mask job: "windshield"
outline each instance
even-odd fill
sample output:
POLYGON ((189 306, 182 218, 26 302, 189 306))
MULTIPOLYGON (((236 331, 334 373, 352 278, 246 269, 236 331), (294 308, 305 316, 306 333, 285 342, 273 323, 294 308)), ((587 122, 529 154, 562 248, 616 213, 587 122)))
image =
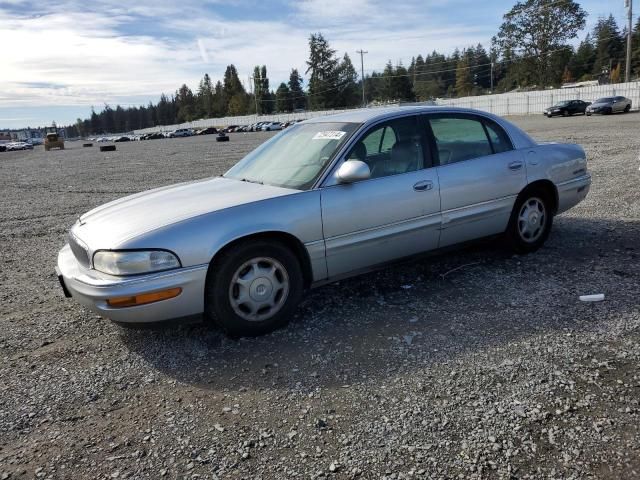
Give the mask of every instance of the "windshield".
POLYGON ((333 158, 338 149, 343 145, 360 124, 353 123, 320 123, 300 124, 290 127, 266 142, 248 155, 226 173, 223 177, 287 188, 303 190, 310 189, 324 169, 333 158))
POLYGON ((563 101, 558 103, 554 106, 557 107, 561 107, 566 106, 571 102, 567 101, 563 101))
POLYGON ((601 98, 595 101, 594 103, 610 103, 614 101, 614 98, 612 97, 604 97, 606 98, 601 98))

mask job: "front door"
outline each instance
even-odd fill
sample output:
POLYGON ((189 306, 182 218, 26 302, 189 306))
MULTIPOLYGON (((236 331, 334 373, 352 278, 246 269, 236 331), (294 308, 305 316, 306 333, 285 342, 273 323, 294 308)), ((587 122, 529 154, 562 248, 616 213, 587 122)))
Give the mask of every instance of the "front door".
POLYGON ((364 133, 345 158, 361 160, 368 164, 371 171, 371 179, 349 184, 338 184, 331 178, 321 192, 323 227, 329 276, 334 277, 438 247, 440 220, 440 205, 438 176, 425 141, 424 129, 419 127, 417 116, 409 116, 377 124, 364 133))

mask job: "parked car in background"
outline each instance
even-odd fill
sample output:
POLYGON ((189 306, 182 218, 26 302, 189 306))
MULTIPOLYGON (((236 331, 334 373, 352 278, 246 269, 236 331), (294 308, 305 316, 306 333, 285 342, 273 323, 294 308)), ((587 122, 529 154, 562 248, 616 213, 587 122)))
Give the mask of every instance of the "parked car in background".
POLYGON ((58 148, 59 149, 64 150, 65 146, 64 145, 64 138, 59 136, 56 132, 52 132, 45 135, 44 143, 44 147, 45 151, 49 151, 54 148, 58 148))
POLYGON ((18 141, 16 142, 11 142, 6 144, 6 151, 31 150, 34 148, 32 144, 27 142, 22 141, 18 141))
POLYGON ((131 141, 131 138, 127 136, 120 136, 115 139, 114 142, 127 142, 131 141))
POLYGON ((197 135, 204 135, 217 134, 218 132, 218 130, 214 127, 207 127, 197 132, 197 135))
POLYGON ((194 131, 188 128, 184 128, 182 129, 177 129, 169 133, 169 138, 186 137, 188 137, 194 135, 194 131))
POLYGON ((627 113, 632 109, 632 101, 626 97, 620 96, 615 97, 606 97, 598 99, 589 106, 586 111, 586 115, 598 114, 627 113))
POLYGON ((551 107, 547 108, 544 112, 545 115, 550 118, 554 116, 569 116, 577 114, 585 114, 587 108, 590 104, 590 102, 585 102, 581 100, 565 100, 567 101, 562 101, 551 107))
POLYGON ((531 253, 543 246, 551 230, 554 217, 584 200, 592 183, 584 150, 576 144, 539 143, 507 120, 484 112, 446 107, 392 107, 350 111, 297 124, 261 145, 220 177, 151 190, 105 204, 81 216, 69 231, 68 242, 58 255, 57 270, 64 291, 80 303, 117 322, 137 323, 200 315, 235 336, 262 334, 285 325, 306 289, 375 268, 406 257, 488 236, 503 235, 516 253, 531 253))
POLYGON ((283 129, 282 125, 278 122, 268 122, 262 126, 262 130, 265 131, 274 131, 281 130, 283 129))
POLYGON ((162 139, 166 137, 161 133, 159 132, 154 132, 156 133, 151 133, 147 135, 146 139, 149 140, 162 139))

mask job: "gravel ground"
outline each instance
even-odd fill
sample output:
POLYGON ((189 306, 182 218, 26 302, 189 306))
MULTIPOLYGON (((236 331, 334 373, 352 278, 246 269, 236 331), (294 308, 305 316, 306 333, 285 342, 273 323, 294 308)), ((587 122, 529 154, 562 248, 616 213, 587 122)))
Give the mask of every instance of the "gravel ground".
POLYGON ((530 256, 512 256, 493 241, 317 289, 309 294, 289 328, 261 338, 233 341, 201 325, 171 325, 145 330, 124 329, 98 317, 63 297, 52 269, 67 230, 79 214, 111 199, 161 185, 219 174, 271 134, 232 134, 231 143, 215 143, 213 136, 119 144, 116 152, 103 153, 69 142, 67 150, 0 153, 2 203, 0 239, 0 480, 23 478, 391 478, 640 478, 640 301, 640 203, 639 192, 640 114, 605 117, 547 118, 533 117, 513 119, 537 139, 578 142, 586 148, 594 181, 590 195, 582 204, 557 219, 546 247, 530 256), (595 304, 580 303, 579 294, 606 293, 606 301, 595 304))

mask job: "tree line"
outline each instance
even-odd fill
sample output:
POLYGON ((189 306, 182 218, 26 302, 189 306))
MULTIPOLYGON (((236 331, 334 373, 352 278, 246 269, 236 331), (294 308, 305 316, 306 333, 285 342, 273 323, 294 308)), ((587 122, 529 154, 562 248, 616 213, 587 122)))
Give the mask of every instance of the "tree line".
MULTIPOLYGON (((465 96, 507 92, 516 89, 537 89, 557 86, 572 81, 596 80, 615 83, 623 81, 626 47, 626 29, 621 29, 612 15, 599 19, 595 26, 575 48, 570 43, 584 29, 587 13, 573 0, 522 0, 504 15, 504 20, 488 49, 481 44, 444 54, 434 51, 425 55, 420 54, 412 58, 409 65, 387 63, 382 71, 365 74, 364 84, 367 104, 403 101, 424 101, 441 97, 465 96)), ((125 108, 119 105, 114 108, 106 104, 99 113, 92 109, 90 117, 67 127, 67 135, 73 137, 125 131, 186 122, 198 119, 240 115, 356 107, 362 104, 362 82, 347 52, 340 57, 320 32, 309 36, 309 57, 306 63, 307 86, 305 90, 303 75, 296 69, 292 69, 287 82, 282 82, 274 89, 270 84, 266 65, 255 66, 247 92, 233 63, 226 68, 223 78, 214 83, 208 74, 204 75, 195 91, 184 84, 171 95, 162 94, 158 102, 125 108)), ((640 18, 633 29, 632 70, 634 76, 640 76, 640 18)))

